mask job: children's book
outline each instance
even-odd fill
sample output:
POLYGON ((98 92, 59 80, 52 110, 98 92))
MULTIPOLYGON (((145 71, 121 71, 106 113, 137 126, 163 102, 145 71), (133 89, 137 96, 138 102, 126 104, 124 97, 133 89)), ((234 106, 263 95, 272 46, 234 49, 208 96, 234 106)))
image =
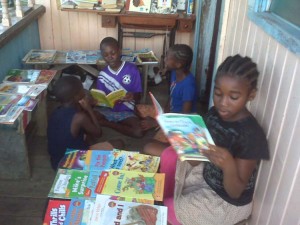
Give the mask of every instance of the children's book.
POLYGON ((113 156, 112 151, 98 150, 89 150, 88 152, 87 150, 86 157, 84 166, 84 170, 99 171, 106 170, 110 169, 110 166, 113 160, 113 156))
POLYGON ((122 225, 136 224, 155 225, 167 225, 167 207, 163 206, 143 204, 139 203, 131 202, 126 202, 108 199, 105 195, 97 195, 94 211, 91 220, 91 225, 113 225, 117 224, 122 225))
POLYGON ((94 208, 95 200, 93 199, 88 199, 72 198, 70 204, 69 209, 67 214, 66 219, 64 223, 66 225, 73 225, 78 224, 85 225, 90 224, 90 222, 92 214, 94 208))
POLYGON ((31 85, 23 84, 7 83, 4 83, 0 84, 0 92, 1 94, 14 95, 25 95, 32 87, 31 85))
POLYGON ((24 106, 20 106, 14 105, 12 106, 11 106, 5 116, 1 117, 0 118, 0 123, 5 124, 13 124, 15 121, 23 111, 24 110, 24 106))
POLYGON ((190 160, 207 161, 209 160, 198 151, 201 150, 208 150, 208 144, 214 145, 214 142, 207 128, 203 119, 200 115, 192 114, 166 113, 164 113, 160 105, 153 95, 150 92, 150 95, 157 113, 156 118, 161 128, 178 155, 180 160, 190 160))
POLYGON ((40 74, 41 70, 32 70, 14 69, 10 69, 7 74, 3 81, 4 82, 22 83, 35 83, 40 74))
POLYGON ((58 168, 65 169, 72 169, 83 170, 85 163, 86 158, 87 150, 80 150, 68 148, 65 153, 64 157, 60 160, 58 167, 58 168))
POLYGON ((51 63, 54 59, 56 54, 56 50, 43 50, 33 49, 27 54, 26 59, 26 63, 29 64, 39 64, 37 63, 44 64, 51 63))
POLYGON ((24 106, 25 106, 24 110, 27 111, 33 111, 33 110, 36 106, 37 105, 39 100, 37 99, 32 99, 30 98, 24 106))
POLYGON ((153 52, 154 51, 150 51, 146 53, 138 53, 137 56, 137 62, 143 64, 151 64, 158 63, 159 60, 158 59, 153 52))
POLYGON ((68 199, 76 197, 83 197, 85 196, 86 186, 89 176, 89 171, 78 170, 58 169, 54 182, 48 195, 48 197, 57 198, 64 198, 68 199))
POLYGON ((32 85, 31 87, 25 95, 29 96, 33 98, 35 98, 43 92, 47 87, 47 85, 43 84, 39 84, 37 85, 32 85))
POLYGON ((0 94, 0 105, 16 104, 22 97, 21 95, 12 95, 0 94))
POLYGON ((43 225, 52 225, 57 224, 55 225, 64 224, 66 218, 70 203, 70 200, 54 199, 49 199, 48 202, 47 208, 44 217, 43 225))
POLYGON ((117 196, 134 198, 142 200, 159 201, 163 201, 164 184, 165 174, 159 173, 145 173, 143 172, 129 171, 112 169, 109 171, 102 171, 99 182, 96 188, 95 192, 100 194, 117 196))
POLYGON ((86 63, 86 53, 83 51, 68 51, 66 55, 66 63, 86 63))
POLYGON ((126 96, 126 91, 122 89, 118 90, 112 92, 107 95, 102 91, 100 90, 95 89, 91 89, 90 93, 97 102, 97 105, 100 106, 108 107, 113 108, 115 104, 115 102, 121 99, 126 96))
POLYGON ((84 196, 87 197, 94 198, 96 197, 96 193, 95 190, 99 181, 100 176, 102 171, 98 170, 100 171, 90 171, 89 177, 87 182, 84 196))
POLYGON ((55 76, 57 73, 57 71, 55 70, 41 70, 41 71, 35 83, 36 84, 49 84, 55 76))
POLYGON ((113 160, 111 164, 111 168, 114 169, 124 170, 131 171, 146 172, 153 173, 157 172, 159 165, 160 161, 160 157, 147 155, 136 152, 121 150, 114 149, 112 153, 113 155, 113 160))
POLYGON ((2 117, 6 116, 9 110, 12 106, 11 104, 6 104, 8 105, 0 105, 0 117, 2 117))
POLYGON ((126 0, 126 10, 132 12, 149 13, 150 11, 151 4, 151 0, 126 0))
POLYGON ((137 58, 136 56, 132 55, 121 55, 121 61, 132 62, 136 62, 137 58))

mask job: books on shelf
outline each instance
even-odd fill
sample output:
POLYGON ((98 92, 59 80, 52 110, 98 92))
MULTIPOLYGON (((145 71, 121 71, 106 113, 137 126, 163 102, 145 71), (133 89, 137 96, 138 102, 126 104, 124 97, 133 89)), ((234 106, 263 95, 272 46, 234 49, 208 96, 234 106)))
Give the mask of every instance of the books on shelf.
POLYGON ((139 199, 140 201, 144 200, 153 201, 163 201, 164 184, 165 174, 159 173, 145 173, 143 172, 129 171, 112 169, 109 171, 102 171, 98 184, 95 190, 95 192, 99 194, 110 195, 133 198, 139 199))
POLYGON ((163 225, 167 224, 167 207, 163 206, 145 204, 133 202, 125 202, 116 200, 112 200, 103 195, 97 195, 95 202, 94 207, 93 213, 91 219, 91 225, 99 225, 118 224, 122 225, 135 224, 163 225))
POLYGON ((117 90, 112 92, 107 95, 101 90, 95 89, 91 89, 90 94, 91 92, 92 97, 96 100, 98 106, 101 106, 113 108, 116 102, 117 101, 121 99, 126 96, 126 91, 122 89, 117 90))
POLYGON ((25 57, 24 61, 28 64, 45 64, 53 62, 54 59, 56 54, 56 50, 46 50, 36 49, 32 49, 25 57))
POLYGON ((154 51, 148 51, 150 52, 142 53, 137 53, 137 62, 143 64, 153 64, 158 63, 159 60, 158 59, 153 52, 154 51))
POLYGON ((150 11, 151 4, 151 0, 126 0, 126 11, 135 12, 145 13, 149 13, 150 11))
POLYGON ((33 70, 15 69, 10 69, 4 79, 3 82, 23 83, 35 83, 40 74, 41 70, 33 70))
POLYGON ((66 63, 89 64, 96 64, 98 60, 102 59, 102 57, 100 51, 96 50, 95 51, 89 50, 82 50, 78 51, 74 50, 72 51, 68 51, 66 54, 66 63))
POLYGON ((163 112, 162 108, 154 96, 150 93, 151 98, 153 103, 156 110, 157 116, 156 118, 161 128, 171 144, 178 155, 180 160, 190 160, 207 161, 209 160, 198 151, 201 150, 208 150, 208 144, 215 144, 207 128, 203 119, 200 115, 192 114, 166 113, 163 112))
POLYGON ((70 204, 71 201, 69 200, 55 199, 49 199, 48 202, 46 212, 44 216, 43 225, 64 224, 70 204))

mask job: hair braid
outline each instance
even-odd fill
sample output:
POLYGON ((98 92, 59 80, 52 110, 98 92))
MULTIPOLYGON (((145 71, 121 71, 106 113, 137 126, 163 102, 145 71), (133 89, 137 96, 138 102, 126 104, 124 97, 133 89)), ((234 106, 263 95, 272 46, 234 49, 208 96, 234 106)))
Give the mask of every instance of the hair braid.
POLYGON ((176 44, 171 47, 170 47, 169 51, 172 51, 174 57, 178 60, 183 62, 185 68, 189 69, 191 65, 193 58, 193 51, 190 46, 189 46, 185 44, 176 44))

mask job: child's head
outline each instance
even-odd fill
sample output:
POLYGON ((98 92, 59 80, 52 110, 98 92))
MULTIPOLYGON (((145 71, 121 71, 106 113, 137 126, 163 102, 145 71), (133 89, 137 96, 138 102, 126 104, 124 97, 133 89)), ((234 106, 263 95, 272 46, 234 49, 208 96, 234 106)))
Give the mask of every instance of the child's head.
POLYGON ((166 56, 165 61, 166 68, 170 70, 175 69, 180 69, 189 70, 190 67, 193 59, 193 51, 190 46, 183 44, 176 44, 169 48, 169 49, 166 56))
POLYGON ((118 69, 120 66, 122 62, 121 61, 121 52, 118 41, 115 39, 111 37, 107 37, 103 39, 100 44, 100 50, 104 60, 112 69, 118 69))
POLYGON ((215 82, 214 93, 213 98, 215 106, 223 120, 231 121, 235 121, 241 119, 249 113, 246 107, 247 102, 254 99, 256 94, 257 88, 257 82, 259 73, 256 64, 248 57, 242 57, 239 55, 235 55, 226 58, 224 62, 218 68, 216 77, 215 82))
POLYGON ((84 92, 83 86, 80 80, 77 78, 73 76, 65 76, 58 79, 58 80, 55 84, 54 89, 54 93, 58 101, 62 103, 63 104, 71 103, 75 103, 82 99, 85 95, 85 90, 84 92))

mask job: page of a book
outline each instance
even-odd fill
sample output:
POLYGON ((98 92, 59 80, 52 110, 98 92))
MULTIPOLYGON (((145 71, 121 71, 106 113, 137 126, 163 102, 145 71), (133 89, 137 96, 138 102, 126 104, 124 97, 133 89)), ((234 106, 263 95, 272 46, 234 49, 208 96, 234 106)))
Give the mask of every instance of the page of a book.
POLYGON ((107 95, 102 91, 100 90, 95 89, 91 89, 91 91, 90 91, 93 98, 97 101, 97 105, 100 106, 108 107, 113 108, 115 104, 115 102, 121 99, 126 96, 126 91, 122 89, 112 92, 107 95))

